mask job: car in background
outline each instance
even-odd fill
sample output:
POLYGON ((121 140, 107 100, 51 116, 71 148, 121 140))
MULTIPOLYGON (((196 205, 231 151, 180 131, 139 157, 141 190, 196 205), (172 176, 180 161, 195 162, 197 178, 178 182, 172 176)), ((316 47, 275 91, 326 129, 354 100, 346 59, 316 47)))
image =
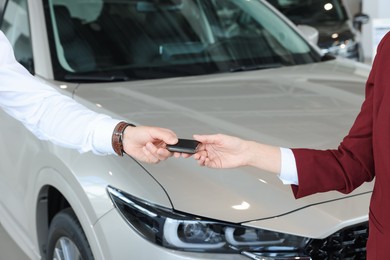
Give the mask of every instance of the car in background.
POLYGON ((298 25, 308 25, 317 29, 319 33, 318 45, 324 53, 328 53, 334 55, 338 55, 347 58, 362 62, 364 61, 363 49, 361 43, 361 39, 360 30, 362 25, 368 22, 369 18, 366 14, 360 13, 351 18, 346 8, 341 0, 268 0, 272 5, 290 19, 294 23, 298 25))
MULTIPOLYGON (((265 1, 212 0, 7 0, 0 27, 12 44, 18 61, 38 78, 93 110, 126 120, 137 125, 153 125, 170 128, 182 138, 191 138, 193 134, 224 133, 272 144, 290 147, 308 147, 322 149, 336 147, 353 122, 364 98, 364 85, 369 72, 369 66, 349 60, 335 58, 321 53, 315 45, 310 44, 295 26, 265 1)), ((31 259, 170 259, 214 260, 277 259, 364 259, 368 225, 368 206, 373 187, 373 183, 366 183, 350 194, 332 192, 317 194, 297 200, 293 197, 290 186, 284 184, 274 175, 252 168, 218 170, 199 167, 194 159, 170 159, 155 166, 139 162, 130 157, 100 156, 64 148, 39 140, 24 128, 22 124, 0 110, 1 131, 0 136, 0 222, 15 241, 31 259)))

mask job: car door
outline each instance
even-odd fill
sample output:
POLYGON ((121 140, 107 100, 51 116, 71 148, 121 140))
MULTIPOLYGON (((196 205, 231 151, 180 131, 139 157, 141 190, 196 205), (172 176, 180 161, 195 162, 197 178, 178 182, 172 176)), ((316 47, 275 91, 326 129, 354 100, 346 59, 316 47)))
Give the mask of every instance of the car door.
MULTIPOLYGON (((0 217, 3 225, 13 231, 11 235, 20 237, 21 235, 25 238, 34 218, 33 211, 29 211, 29 207, 33 207, 29 198, 30 191, 34 188, 31 179, 34 176, 30 172, 37 170, 32 168, 34 157, 38 154, 40 147, 40 142, 19 122, 7 114, 2 110, 0 110, 0 120, 1 124, 0 139, 0 189, 1 193, 0 200, 0 217)), ((10 0, 6 3, 0 28, 10 41, 15 51, 16 58, 32 72, 33 64, 28 15, 27 0, 18 1, 14 0, 10 0)))

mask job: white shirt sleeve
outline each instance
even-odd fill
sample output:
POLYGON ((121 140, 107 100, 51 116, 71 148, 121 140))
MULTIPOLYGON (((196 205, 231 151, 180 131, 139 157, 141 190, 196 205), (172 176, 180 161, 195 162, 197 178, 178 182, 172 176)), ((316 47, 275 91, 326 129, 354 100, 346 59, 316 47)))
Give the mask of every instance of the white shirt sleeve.
POLYGON ((281 153, 281 171, 279 175, 280 180, 285 184, 293 184, 298 185, 298 176, 295 158, 293 153, 291 149, 281 147, 280 149, 281 153))
POLYGON ((71 98, 61 94, 52 87, 34 77, 22 66, 16 61, 13 52, 12 47, 2 32, 0 30, 0 107, 7 113, 21 122, 34 134, 39 138, 43 140, 48 140, 56 144, 83 152, 91 151, 97 154, 115 154, 112 147, 111 139, 114 128, 119 121, 112 118, 106 115, 96 113, 79 104, 71 98))

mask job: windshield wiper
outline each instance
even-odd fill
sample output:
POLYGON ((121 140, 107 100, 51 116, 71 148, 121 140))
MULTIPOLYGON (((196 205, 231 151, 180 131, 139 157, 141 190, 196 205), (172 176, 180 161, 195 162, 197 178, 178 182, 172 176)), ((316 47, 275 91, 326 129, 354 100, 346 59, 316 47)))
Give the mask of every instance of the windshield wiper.
POLYGON ((69 81, 73 81, 92 82, 109 82, 124 81, 128 81, 129 79, 130 78, 124 75, 81 75, 73 74, 69 74, 64 76, 65 80, 69 81))
POLYGON ((282 64, 278 63, 274 63, 270 64, 266 64, 258 65, 259 64, 253 65, 244 65, 230 68, 229 71, 232 72, 246 71, 257 70, 273 68, 277 68, 282 66, 282 64))

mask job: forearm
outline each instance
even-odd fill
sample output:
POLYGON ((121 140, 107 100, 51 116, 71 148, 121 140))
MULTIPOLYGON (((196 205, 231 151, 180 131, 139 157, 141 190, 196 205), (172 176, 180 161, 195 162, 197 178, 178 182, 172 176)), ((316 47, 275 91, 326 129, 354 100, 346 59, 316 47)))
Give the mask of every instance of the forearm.
POLYGON ((106 155, 107 154, 115 154, 111 143, 113 131, 119 120, 113 119, 109 116, 97 113, 60 94, 57 96, 52 96, 45 102, 45 107, 39 108, 39 112, 34 120, 35 121, 25 122, 26 127, 34 133, 38 138, 50 141, 58 145, 78 150, 80 153, 91 151, 96 154, 106 155))
POLYGON ((31 75, 14 59, 11 47, 2 34, 0 34, 0 45, 3 51, 0 56, 0 77, 1 81, 0 90, 0 107, 10 115, 21 122, 40 139, 49 140, 56 144, 75 149, 81 152, 92 151, 98 154, 114 154, 111 143, 111 136, 115 126, 120 121, 109 118, 109 116, 98 114, 90 110, 79 104, 69 97, 63 95, 57 91, 52 87, 47 85, 31 75))
POLYGON ((28 90, 18 90, 18 87, 11 88, 13 91, 1 91, 0 106, 10 115, 24 124, 24 126, 40 139, 44 140, 48 140, 56 144, 83 152, 92 151, 97 154, 114 154, 111 143, 111 136, 116 125, 119 121, 105 115, 99 114, 79 104, 72 99, 56 91, 49 86, 41 85, 42 84, 34 79, 29 79, 23 83, 19 76, 17 84, 23 84, 28 85, 28 90))
POLYGON ((247 150, 248 154, 247 158, 248 158, 246 164, 275 174, 280 174, 281 168, 281 156, 280 147, 269 145, 264 144, 251 141, 247 141, 247 146, 248 146, 247 150))

